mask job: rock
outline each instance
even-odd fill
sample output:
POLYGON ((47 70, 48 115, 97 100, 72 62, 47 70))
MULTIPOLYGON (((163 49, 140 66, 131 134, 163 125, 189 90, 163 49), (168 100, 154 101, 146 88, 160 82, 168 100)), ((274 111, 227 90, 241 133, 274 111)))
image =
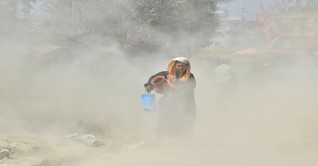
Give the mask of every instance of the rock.
POLYGON ((6 158, 10 157, 10 151, 7 149, 3 149, 1 150, 0 151, 0 159, 7 157, 6 158))

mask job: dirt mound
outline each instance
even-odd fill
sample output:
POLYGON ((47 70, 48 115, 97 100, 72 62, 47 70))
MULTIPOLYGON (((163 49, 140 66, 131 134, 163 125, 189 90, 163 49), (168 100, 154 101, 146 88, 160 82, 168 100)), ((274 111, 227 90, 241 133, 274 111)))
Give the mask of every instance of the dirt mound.
POLYGON ((11 165, 13 166, 17 165, 21 166, 25 165, 40 166, 54 166, 61 165, 62 161, 62 158, 54 156, 51 156, 49 152, 52 151, 48 147, 41 145, 43 142, 43 140, 39 139, 35 136, 24 136, 10 135, 0 136, 0 164, 3 165, 11 165))

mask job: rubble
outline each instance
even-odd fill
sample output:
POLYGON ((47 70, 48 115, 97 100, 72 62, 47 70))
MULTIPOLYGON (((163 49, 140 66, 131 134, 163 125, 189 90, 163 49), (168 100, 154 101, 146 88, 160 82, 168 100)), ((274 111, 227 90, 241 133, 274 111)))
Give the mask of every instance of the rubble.
POLYGON ((0 151, 0 159, 7 158, 11 157, 10 156, 10 150, 6 148, 2 149, 0 151))

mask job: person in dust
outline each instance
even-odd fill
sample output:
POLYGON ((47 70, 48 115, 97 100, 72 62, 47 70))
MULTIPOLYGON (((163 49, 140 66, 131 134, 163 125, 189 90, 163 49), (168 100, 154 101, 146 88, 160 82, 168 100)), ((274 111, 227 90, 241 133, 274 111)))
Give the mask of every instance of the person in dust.
POLYGON ((167 71, 163 71, 156 74, 150 77, 147 83, 144 83, 145 89, 148 93, 155 88, 151 83, 152 80, 158 76, 163 76, 167 79, 165 91, 163 95, 159 101, 159 119, 157 127, 157 142, 160 141, 163 136, 170 136, 180 138, 185 141, 191 140, 192 136, 192 131, 196 116, 196 107, 194 95, 194 89, 196 85, 196 81, 194 75, 190 73, 191 67, 190 63, 186 57, 178 57, 169 61, 166 67, 167 71))
POLYGON ((232 66, 230 66, 230 59, 228 58, 224 58, 220 60, 220 65, 213 70, 212 79, 213 77, 213 82, 216 92, 216 102, 217 110, 220 110, 227 111, 230 103, 231 103, 232 95, 233 91, 235 88, 235 76, 234 71, 232 66))

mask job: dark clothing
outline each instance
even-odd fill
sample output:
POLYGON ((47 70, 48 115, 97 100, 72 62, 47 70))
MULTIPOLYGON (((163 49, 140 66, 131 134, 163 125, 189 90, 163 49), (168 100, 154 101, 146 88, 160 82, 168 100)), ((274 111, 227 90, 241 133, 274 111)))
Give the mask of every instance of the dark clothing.
MULTIPOLYGON (((191 134, 195 119, 196 115, 196 106, 194 96, 194 89, 196 85, 196 81, 193 74, 191 72, 189 78, 187 82, 179 81, 179 74, 177 71, 176 75, 177 79, 174 83, 175 84, 175 88, 169 86, 159 101, 159 115, 160 115, 157 129, 158 135, 182 136, 191 134)), ((151 86, 152 88, 151 81, 154 77, 161 75, 165 76, 166 79, 169 71, 162 71, 150 77, 148 82, 143 86, 151 86)), ((185 74, 183 73, 180 78, 185 74)))

